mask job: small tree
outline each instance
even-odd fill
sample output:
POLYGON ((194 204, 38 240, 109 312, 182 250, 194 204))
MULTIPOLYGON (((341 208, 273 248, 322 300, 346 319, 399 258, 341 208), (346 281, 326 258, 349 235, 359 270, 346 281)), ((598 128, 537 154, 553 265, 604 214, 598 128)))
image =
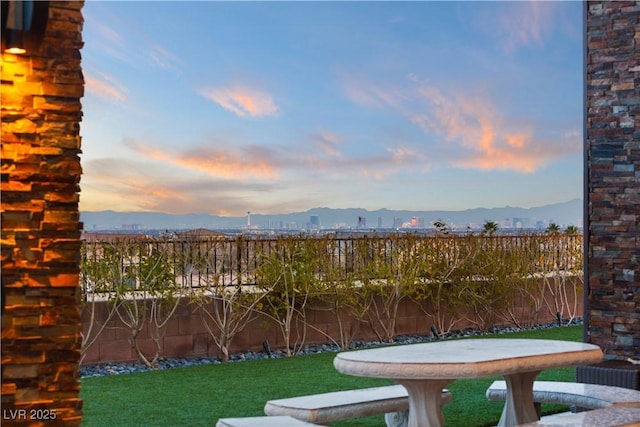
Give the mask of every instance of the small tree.
POLYGON ((490 236, 496 233, 498 229, 499 228, 497 223, 493 221, 486 221, 483 226, 482 234, 490 235, 490 236))
POLYGON ((461 280, 467 281, 464 290, 465 299, 475 316, 470 320, 481 330, 486 331, 496 324, 499 317, 508 317, 513 315, 513 305, 517 294, 525 279, 527 262, 517 244, 509 237, 494 237, 481 235, 467 237, 464 243, 467 248, 468 275, 461 280))
POLYGON ((314 260, 313 239, 306 239, 298 237, 278 237, 273 246, 261 254, 256 273, 258 287, 266 294, 261 305, 260 311, 277 323, 284 341, 287 357, 297 354, 302 350, 306 337, 306 331, 305 308, 316 284, 316 274, 317 269, 314 260), (294 329, 298 335, 293 337, 294 329))
POLYGON ((571 235, 575 235, 579 234, 579 230, 577 226, 573 225, 570 225, 566 227, 565 232, 566 234, 571 235))
POLYGON ((362 287, 359 291, 364 297, 368 322, 380 341, 385 342, 392 342, 396 332, 396 322, 398 310, 401 303, 411 295, 416 284, 420 268, 419 239, 414 235, 395 235, 389 238, 375 240, 368 243, 372 247, 370 251, 370 258, 365 266, 362 281, 362 287))
POLYGON ((552 222, 547 226, 546 231, 549 234, 558 234, 560 231, 560 226, 557 224, 552 222))
POLYGON ((130 342, 135 352, 143 363, 149 367, 156 368, 161 352, 161 343, 164 327, 175 312, 180 301, 182 287, 177 284, 169 249, 167 242, 126 240, 121 242, 120 255, 125 279, 116 284, 118 297, 116 313, 121 321, 130 331, 130 342), (147 356, 139 344, 139 336, 146 326, 156 349, 151 356, 147 356))
POLYGON ((509 297, 509 304, 503 307, 499 314, 505 320, 522 329, 538 324, 538 316, 544 305, 544 288, 539 287, 540 279, 537 275, 536 262, 539 257, 537 250, 538 244, 538 235, 514 236, 508 246, 508 252, 504 255, 508 258, 504 263, 508 268, 507 274, 510 274, 508 287, 509 297), (515 309, 521 309, 518 313, 515 309))
POLYGON ((541 241, 540 246, 542 253, 540 257, 539 267, 542 284, 551 299, 545 299, 548 311, 559 320, 569 316, 570 321, 577 316, 578 308, 577 296, 583 285, 582 273, 583 269, 583 256, 581 244, 576 236, 553 233, 548 236, 540 236, 541 241))
MULTIPOLYGON (((205 328, 218 347, 221 353, 221 359, 224 363, 229 360, 230 352, 230 347, 234 339, 257 315, 257 310, 266 294, 254 286, 243 286, 239 278, 236 284, 225 283, 223 277, 220 273, 223 258, 217 258, 213 255, 223 251, 222 245, 216 244, 207 251, 191 250, 186 252, 182 262, 185 270, 189 272, 189 276, 197 275, 198 281, 198 287, 191 287, 191 301, 195 303, 205 328)), ((194 246, 201 242, 191 242, 194 246)))
POLYGON ((451 331, 457 323, 464 319, 461 315, 466 303, 463 298, 466 282, 462 279, 467 274, 464 270, 467 256, 457 243, 458 237, 443 237, 439 236, 431 239, 425 239, 417 249, 418 260, 418 270, 415 285, 412 289, 410 296, 433 321, 433 325, 439 335, 444 335, 451 331))
POLYGON ((85 242, 82 247, 81 256, 81 284, 83 297, 81 307, 84 312, 88 313, 89 319, 87 328, 81 332, 82 339, 80 364, 85 359, 88 349, 95 343, 116 313, 121 299, 117 294, 121 288, 116 284, 124 282, 124 274, 120 252, 116 248, 118 244, 113 244, 90 242, 85 242), (106 304, 107 310, 106 316, 100 323, 96 318, 98 303, 106 304))
POLYGON ((349 348, 353 336, 357 333, 360 324, 364 318, 364 313, 357 309, 361 306, 360 301, 362 294, 356 286, 356 275, 353 270, 347 272, 344 249, 340 244, 340 240, 326 236, 316 240, 318 247, 315 255, 319 279, 316 283, 316 292, 310 302, 314 310, 323 311, 328 311, 335 316, 338 326, 338 336, 334 336, 318 328, 313 329, 322 334, 343 350, 349 348))

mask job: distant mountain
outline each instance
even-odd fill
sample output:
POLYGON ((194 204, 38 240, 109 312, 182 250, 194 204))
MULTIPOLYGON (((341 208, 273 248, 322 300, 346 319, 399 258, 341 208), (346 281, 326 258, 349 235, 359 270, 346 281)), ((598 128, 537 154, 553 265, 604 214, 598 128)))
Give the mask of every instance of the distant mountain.
MULTIPOLYGON (((320 224, 320 228, 357 228, 359 221, 364 228, 394 228, 403 223, 410 223, 412 218, 426 227, 431 227, 434 221, 441 220, 456 228, 481 228, 486 221, 493 221, 499 224, 500 228, 544 228, 552 222, 564 227, 571 224, 582 228, 583 202, 580 198, 571 201, 530 208, 507 207, 490 209, 480 208, 458 211, 419 211, 382 209, 373 211, 358 208, 340 209, 320 207, 301 212, 271 215, 251 214, 250 222, 252 227, 263 228, 279 228, 298 229, 309 228, 312 216, 316 216, 320 224)), ((230 217, 202 214, 193 214, 177 215, 155 212, 128 212, 101 211, 97 212, 81 212, 81 220, 84 224, 85 231, 128 230, 184 230, 200 228, 223 230, 241 229, 247 226, 247 217, 230 217)))

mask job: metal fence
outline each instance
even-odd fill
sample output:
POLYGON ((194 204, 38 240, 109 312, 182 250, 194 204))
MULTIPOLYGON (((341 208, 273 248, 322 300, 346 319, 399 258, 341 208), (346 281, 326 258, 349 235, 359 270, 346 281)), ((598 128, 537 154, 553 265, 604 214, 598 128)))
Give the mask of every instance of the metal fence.
POLYGON ((86 291, 96 289, 90 284, 97 268, 109 268, 121 273, 111 275, 114 281, 124 277, 128 268, 146 258, 162 254, 172 270, 178 284, 183 287, 224 286, 249 286, 257 284, 259 268, 275 256, 288 256, 292 263, 296 255, 304 253, 319 277, 331 280, 370 275, 374 266, 386 265, 390 269, 398 268, 409 259, 419 257, 425 262, 451 263, 462 255, 475 256, 470 250, 496 257, 510 254, 522 258, 528 266, 529 274, 553 274, 561 271, 578 272, 582 270, 583 256, 583 236, 578 234, 474 235, 444 235, 432 236, 401 234, 380 236, 335 237, 331 236, 238 237, 188 238, 161 238, 121 237, 99 241, 85 241, 83 248, 83 279, 86 291))

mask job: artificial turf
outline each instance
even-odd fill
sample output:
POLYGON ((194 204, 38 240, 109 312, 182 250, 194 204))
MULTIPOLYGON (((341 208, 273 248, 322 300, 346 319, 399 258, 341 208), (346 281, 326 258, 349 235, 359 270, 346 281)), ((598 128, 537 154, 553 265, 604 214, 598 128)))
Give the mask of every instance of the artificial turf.
MULTIPOLYGON (((391 384, 391 381, 348 376, 338 373, 333 366, 334 352, 285 358, 187 367, 156 371, 82 379, 81 397, 84 402, 83 426, 172 426, 214 426, 219 418, 263 415, 264 404, 268 400, 333 391, 391 384)), ((453 381, 447 388, 453 393, 453 401, 443 409, 447 427, 474 427, 496 425, 504 405, 500 402, 488 402, 484 392, 497 377, 453 381)), ((531 338, 582 341, 582 326, 571 326, 504 334, 499 336, 506 338, 531 338)), ((538 378, 542 380, 575 381, 575 367, 543 371, 538 378)), ((372 426, 385 425, 383 415, 334 423, 337 427, 372 426)), ((543 405, 543 412, 548 413, 566 409, 557 405, 543 405)))

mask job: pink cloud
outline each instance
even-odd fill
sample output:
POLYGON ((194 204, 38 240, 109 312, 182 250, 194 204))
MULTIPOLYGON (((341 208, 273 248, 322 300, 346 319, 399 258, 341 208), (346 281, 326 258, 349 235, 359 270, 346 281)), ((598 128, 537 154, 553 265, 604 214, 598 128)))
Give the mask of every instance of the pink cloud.
POLYGON ((433 162, 444 162, 457 167, 485 170, 507 170, 528 173, 538 170, 555 159, 579 150, 578 135, 574 132, 558 135, 556 140, 541 140, 532 121, 510 116, 499 109, 490 96, 479 92, 448 92, 412 74, 407 77, 408 84, 402 88, 376 85, 344 75, 344 92, 352 101, 366 107, 380 108, 386 107, 405 116, 427 134, 435 137, 430 139, 434 144, 417 146, 402 144, 398 147, 390 149, 394 161, 401 163, 424 164, 423 169, 428 169, 433 162))
POLYGON ((248 116, 254 117, 263 116, 272 116, 278 113, 278 108, 270 94, 260 89, 243 86, 236 86, 234 87, 208 89, 201 92, 202 95, 229 111, 241 117, 248 116))
POLYGON ((167 162, 186 169, 200 171, 214 177, 227 179, 242 180, 250 178, 276 179, 278 175, 277 166, 272 159, 273 155, 262 147, 243 147, 239 149, 234 149, 227 147, 217 149, 213 148, 199 148, 177 153, 166 152, 141 143, 130 143, 131 148, 150 158, 167 162))
POLYGON ((117 102, 123 102, 126 100, 128 91, 124 86, 113 77, 106 74, 101 74, 100 77, 95 77, 86 72, 84 73, 85 87, 88 93, 91 93, 101 98, 117 102))
POLYGON ((485 170, 510 170, 529 173, 539 169, 554 158, 569 150, 569 145, 553 144, 537 139, 532 125, 523 121, 511 122, 494 106, 489 98, 478 95, 473 96, 467 95, 447 96, 436 88, 428 86, 421 86, 418 92, 430 106, 430 111, 414 116, 413 121, 427 132, 442 136, 449 143, 458 147, 451 161, 455 166, 485 170))
POLYGON ((133 211, 146 210, 180 213, 204 212, 225 215, 242 215, 247 209, 247 198, 258 197, 278 189, 281 184, 264 180, 228 180, 213 176, 195 175, 187 173, 168 176, 167 171, 168 167, 159 167, 158 163, 149 161, 150 156, 138 155, 128 159, 116 158, 103 158, 91 160, 83 163, 87 173, 83 182, 83 189, 91 189, 81 196, 82 209, 91 211, 108 209, 133 211))
POLYGON ((312 140, 315 146, 323 153, 329 156, 336 157, 340 157, 341 153, 338 147, 340 144, 340 140, 338 136, 328 131, 321 129, 317 135, 312 136, 312 140))

